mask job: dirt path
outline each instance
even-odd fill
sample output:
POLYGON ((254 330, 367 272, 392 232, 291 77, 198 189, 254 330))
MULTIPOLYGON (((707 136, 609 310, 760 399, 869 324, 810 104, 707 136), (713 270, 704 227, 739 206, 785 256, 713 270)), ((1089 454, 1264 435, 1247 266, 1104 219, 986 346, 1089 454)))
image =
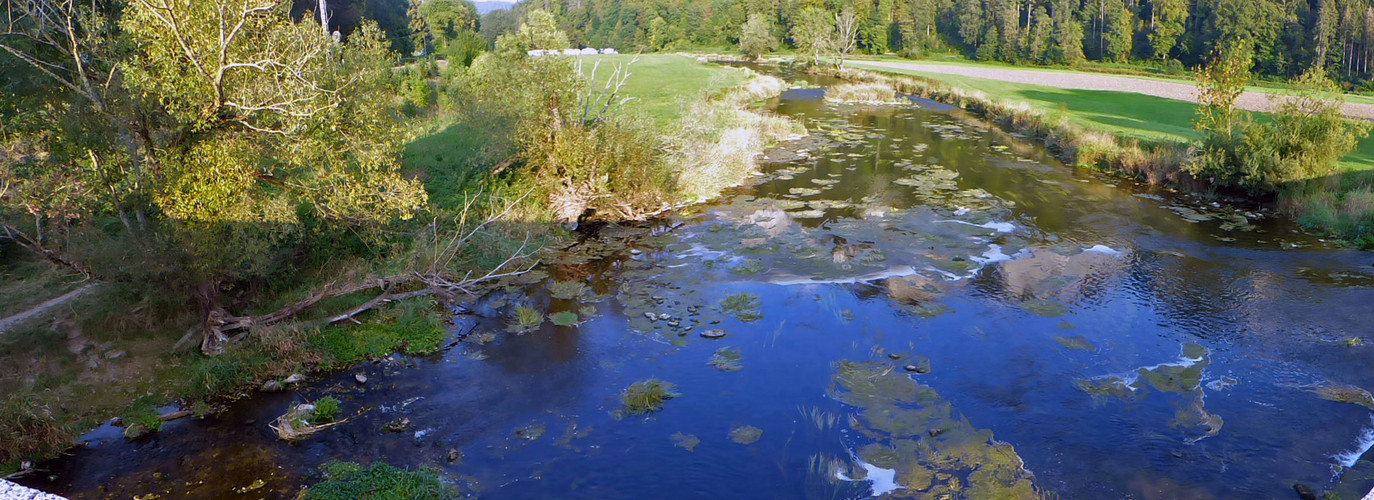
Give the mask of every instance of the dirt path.
MULTIPOLYGON (((1131 92, 1196 103, 1196 88, 1189 84, 1126 76, 1101 74, 969 66, 923 63, 900 63, 857 60, 851 63, 858 67, 874 67, 898 69, 928 73, 957 75, 1010 82, 1080 90, 1131 92)), ((1266 112, 1274 107, 1269 94, 1247 91, 1238 98, 1237 107, 1248 110, 1266 112)), ((1374 105, 1359 103, 1344 103, 1342 113, 1349 118, 1374 120, 1374 105)))
POLYGON ((91 283, 83 286, 58 297, 43 302, 25 311, 4 318, 0 318, 0 333, 4 333, 12 327, 22 322, 39 315, 54 307, 76 298, 98 285, 95 283, 91 283))

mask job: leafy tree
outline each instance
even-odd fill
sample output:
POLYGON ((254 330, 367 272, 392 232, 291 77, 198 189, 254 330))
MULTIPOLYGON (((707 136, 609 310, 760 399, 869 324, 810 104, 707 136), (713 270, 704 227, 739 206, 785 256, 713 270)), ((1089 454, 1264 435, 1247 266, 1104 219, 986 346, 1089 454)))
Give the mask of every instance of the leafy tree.
POLYGON ((1047 10, 1042 6, 1037 6, 1034 10, 1032 17, 1031 29, 1028 36, 1027 49, 1027 55, 1037 62, 1042 63, 1053 62, 1054 54, 1052 42, 1053 30, 1053 22, 1047 10))
POLYGON ((739 40, 740 49, 749 59, 755 59, 763 54, 777 49, 777 40, 772 36, 770 23, 764 14, 751 14, 748 21, 743 27, 739 40))
POLYGON ((427 41, 430 35, 428 26, 422 13, 423 0, 410 0, 407 12, 409 20, 409 28, 410 32, 411 48, 413 54, 422 54, 426 53, 427 45, 427 41))
POLYGON ((1184 30, 1186 20, 1188 16, 1188 0, 1152 0, 1152 28, 1148 35, 1152 53, 1155 58, 1161 60, 1168 59, 1184 30))
POLYGON ((1135 14, 1127 4, 1117 0, 1111 0, 1110 4, 1105 7, 1105 26, 1103 41, 1106 57, 1116 61, 1124 61, 1129 58, 1133 43, 1135 14))
POLYGON ((1074 16, 1071 7, 1070 0, 1054 0, 1052 17, 1053 31, 1053 45, 1054 53, 1053 62, 1073 64, 1085 59, 1082 42, 1084 35, 1083 26, 1074 16))
POLYGON ((559 50, 571 47, 567 34, 559 28, 553 15, 544 9, 536 9, 529 12, 526 22, 520 25, 516 32, 502 35, 496 41, 497 51, 503 53, 524 53, 530 50, 559 50))
POLYGON ((819 65, 820 54, 828 47, 831 35, 834 30, 831 21, 831 14, 818 7, 808 7, 802 10, 791 31, 793 42, 799 49, 811 54, 813 65, 819 65))
MULTIPOLYGON (((53 158, 24 166, 43 175, 15 176, 19 187, 6 196, 42 194, 44 183, 61 182, 85 198, 60 217, 64 224, 117 215, 127 230, 116 236, 134 241, 133 253, 119 254, 109 241, 46 249, 112 280, 135 275, 193 289, 202 304, 213 303, 235 284, 262 278, 278 265, 283 245, 300 236, 305 218, 339 229, 349 226, 361 230, 410 215, 426 201, 419 183, 398 175, 399 132, 388 95, 394 95, 389 66, 395 58, 378 28, 366 23, 343 42, 337 42, 311 19, 290 20, 287 3, 273 0, 177 2, 173 0, 132 0, 119 11, 100 11, 65 2, 28 0, 15 6, 22 12, 70 15, 80 23, 53 25, 28 16, 9 24, 27 40, 51 40, 58 45, 18 45, 0 42, 0 47, 48 77, 44 91, 70 102, 34 133, 47 138, 53 158), (99 135, 70 132, 90 129, 99 135)), ((33 235, 42 224, 17 223, 5 212, 4 226, 33 235)), ((4 205, 29 203, 8 198, 4 205)), ((96 239, 103 232, 82 232, 96 239)))

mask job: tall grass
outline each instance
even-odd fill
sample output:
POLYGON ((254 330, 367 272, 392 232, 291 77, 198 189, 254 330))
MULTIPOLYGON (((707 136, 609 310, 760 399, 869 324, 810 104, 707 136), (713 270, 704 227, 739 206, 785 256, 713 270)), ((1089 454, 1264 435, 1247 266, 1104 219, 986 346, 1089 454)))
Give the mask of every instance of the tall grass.
POLYGON ((806 132, 800 125, 785 118, 751 109, 753 103, 775 97, 785 89, 783 82, 775 77, 756 75, 743 85, 728 90, 719 96, 702 96, 687 105, 687 112, 667 140, 668 159, 677 173, 677 190, 686 201, 697 201, 715 197, 725 188, 742 184, 757 169, 757 158, 766 147, 780 140, 806 132))

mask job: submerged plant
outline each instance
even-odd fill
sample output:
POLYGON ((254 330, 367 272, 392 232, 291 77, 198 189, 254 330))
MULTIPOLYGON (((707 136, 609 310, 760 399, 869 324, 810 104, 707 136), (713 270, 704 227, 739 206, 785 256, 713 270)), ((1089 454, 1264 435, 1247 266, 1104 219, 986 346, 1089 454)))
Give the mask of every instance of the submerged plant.
POLYGON ((757 320, 763 317, 762 313, 758 310, 761 306, 758 296, 747 292, 738 293, 730 295, 721 300, 718 308, 723 312, 734 315, 738 320, 747 322, 757 320))
POLYGON ((755 443, 760 439, 763 432, 761 429, 748 425, 734 427, 729 434, 729 438, 736 443, 744 445, 749 445, 755 443))
POLYGON ((624 392, 622 396, 622 403, 624 411, 629 414, 646 414, 663 409, 663 402, 680 395, 676 390, 674 384, 657 379, 650 378, 630 385, 624 392))
POLYGON ((714 367, 723 372, 734 372, 742 369, 740 349, 726 347, 722 347, 716 351, 708 362, 709 365, 714 367))

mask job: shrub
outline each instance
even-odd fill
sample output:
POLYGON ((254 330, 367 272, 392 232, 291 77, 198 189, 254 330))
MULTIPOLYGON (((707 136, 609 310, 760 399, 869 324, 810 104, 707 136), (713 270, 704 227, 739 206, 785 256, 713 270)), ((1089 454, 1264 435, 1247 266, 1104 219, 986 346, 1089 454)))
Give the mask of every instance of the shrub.
POLYGON ((1173 75, 1182 75, 1186 70, 1182 62, 1177 59, 1169 59, 1165 64, 1164 71, 1166 74, 1173 75))
MULTIPOLYGON (((1338 160, 1354 149, 1359 139, 1369 134, 1370 124, 1346 122, 1340 111, 1342 100, 1334 85, 1319 68, 1304 74, 1294 82, 1297 92, 1283 99, 1271 115, 1272 121, 1260 121, 1213 105, 1196 124, 1202 138, 1199 144, 1200 154, 1185 168, 1194 175, 1211 179, 1216 185, 1243 189, 1253 194, 1270 194, 1285 186, 1338 174, 1338 160)), ((1214 85, 1231 85, 1229 107, 1239 93, 1238 84, 1233 81, 1214 85)), ((1209 72, 1203 76, 1202 85, 1218 81, 1218 77, 1209 72)))

